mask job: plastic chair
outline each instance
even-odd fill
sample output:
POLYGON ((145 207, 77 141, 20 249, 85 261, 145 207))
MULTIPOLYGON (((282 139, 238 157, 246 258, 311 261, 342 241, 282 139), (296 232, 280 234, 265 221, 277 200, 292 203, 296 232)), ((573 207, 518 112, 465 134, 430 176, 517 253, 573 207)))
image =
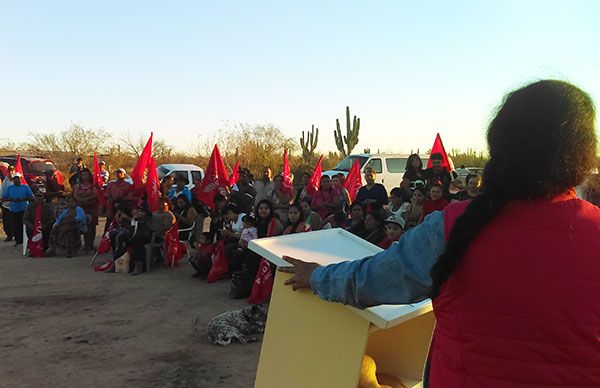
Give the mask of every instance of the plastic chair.
POLYGON ((163 255, 166 255, 166 237, 165 239, 166 232, 161 235, 156 232, 152 232, 151 241, 145 245, 146 253, 146 272, 150 273, 150 268, 152 263, 153 255, 152 255, 155 248, 159 249, 163 255))
POLYGON ((194 221, 191 227, 183 229, 179 229, 178 231, 179 235, 179 242, 181 243, 185 243, 186 245, 186 255, 189 263, 190 257, 190 253, 191 247, 190 240, 194 233, 196 225, 196 221, 194 221), (186 239, 181 240, 181 233, 183 232, 189 232, 188 238, 186 239))

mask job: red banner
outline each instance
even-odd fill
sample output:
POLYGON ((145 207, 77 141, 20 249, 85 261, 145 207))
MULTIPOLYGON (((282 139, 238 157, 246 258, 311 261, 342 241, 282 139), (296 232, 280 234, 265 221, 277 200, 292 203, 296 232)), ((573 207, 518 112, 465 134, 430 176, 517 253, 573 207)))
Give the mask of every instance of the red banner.
POLYGON ((211 258, 212 262, 210 270, 207 277, 207 282, 210 283, 220 280, 228 271, 228 263, 225 256, 224 249, 224 240, 221 239, 217 244, 214 252, 211 258))
POLYGON ((168 267, 172 267, 179 266, 178 262, 185 254, 186 248, 185 244, 179 242, 178 224, 176 222, 167 232, 165 236, 165 246, 166 250, 165 259, 165 263, 168 267))
POLYGON ((362 179, 360 169, 360 163, 359 158, 355 158, 351 168, 344 182, 344 187, 348 192, 352 202, 356 197, 358 192, 362 185, 362 179))
POLYGON ((323 155, 321 155, 316 166, 310 179, 306 186, 306 190, 309 195, 312 196, 317 192, 319 187, 320 181, 322 174, 322 163, 323 155))
POLYGON ((151 156, 150 161, 148 168, 148 173, 146 185, 147 203, 149 208, 152 213, 158 211, 159 206, 160 188, 160 184, 157 173, 156 163, 155 159, 151 156))
MULTIPOLYGON (((259 304, 267 302, 271 296, 273 285, 273 276, 270 264, 266 259, 262 258, 251 289, 251 293, 246 302, 250 304, 259 304)), ((271 220, 267 232, 267 237, 271 237, 274 235, 275 225, 275 220, 271 220)))
POLYGON ((213 199, 215 194, 219 193, 219 188, 226 187, 229 185, 229 175, 228 175, 222 158, 221 157, 219 149, 217 145, 215 145, 205 172, 205 176, 197 192, 197 199, 206 205, 212 208, 214 207, 213 199))
POLYGON ((282 172, 283 177, 282 192, 290 194, 293 198, 293 186, 291 173, 289 164, 288 153, 287 149, 285 149, 284 151, 284 155, 283 174, 282 172))
POLYGON ((229 178, 229 183, 230 187, 233 187, 237 182, 239 178, 239 161, 236 161, 236 162, 233 168, 232 173, 229 178))
POLYGON ((42 212, 43 204, 38 204, 36 208, 34 222, 34 230, 32 231, 31 238, 28 244, 30 255, 33 257, 44 257, 44 243, 42 231, 42 212))
POLYGON ((151 131, 151 134, 130 175, 131 179, 133 180, 133 184, 136 194, 139 195, 143 192, 144 186, 144 174, 150 162, 152 155, 153 134, 151 131))
MULTIPOLYGON (((451 160, 446 152, 439 133, 436 136, 433 146, 431 150, 431 155, 438 153, 442 154, 442 168, 445 168, 449 172, 454 170, 454 166, 451 160)), ((432 163, 431 158, 430 158, 427 165, 427 168, 432 168, 432 163)))
POLYGON ((24 174, 21 162, 20 154, 18 154, 17 157, 15 164, 15 173, 16 173, 20 174, 22 178, 21 180, 21 184, 28 186, 28 184, 24 174))

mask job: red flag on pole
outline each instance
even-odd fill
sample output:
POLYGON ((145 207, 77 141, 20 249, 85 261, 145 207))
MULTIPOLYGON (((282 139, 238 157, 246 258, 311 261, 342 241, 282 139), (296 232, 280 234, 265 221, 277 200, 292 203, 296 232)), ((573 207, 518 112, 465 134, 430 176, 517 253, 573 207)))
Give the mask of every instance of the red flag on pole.
MULTIPOLYGON (((439 132, 436 136, 433 146, 431 150, 431 155, 438 153, 442 154, 442 168, 444 168, 449 172, 455 170, 452 162, 445 150, 444 146, 442 142, 439 132)), ((432 163, 431 158, 430 158, 427 165, 427 168, 432 168, 432 163)))
POLYGON ((286 148, 284 151, 284 158, 283 171, 282 176, 283 174, 282 192, 290 194, 293 198, 293 193, 292 178, 290 170, 289 162, 288 157, 288 152, 286 148))
POLYGON ((221 157, 219 149, 217 145, 215 145, 205 172, 205 175, 197 192, 197 199, 206 205, 212 207, 214 207, 213 199, 215 194, 219 193, 219 188, 229 186, 229 178, 223 161, 221 157))
POLYGON ((44 257, 44 242, 42 232, 42 204, 38 204, 36 208, 34 222, 34 229, 30 240, 28 244, 30 255, 33 257, 44 257))
POLYGON ((359 158, 355 158, 351 168, 343 184, 344 188, 348 191, 351 201, 354 201, 358 192, 362 185, 362 179, 360 169, 360 163, 359 158))
MULTIPOLYGON (((258 271, 253 282, 250 295, 246 302, 250 304, 259 304, 267 302, 271 296, 273 285, 273 276, 270 264, 265 258, 261 258, 258 271)), ((275 231, 275 221, 271 220, 268 226, 267 233, 267 237, 273 236, 275 231)))
POLYGON ((93 160, 93 185, 97 194, 98 200, 98 204, 103 207, 107 205, 103 184, 101 173, 96 153, 94 153, 93 160))
MULTIPOLYGON (((110 251, 111 249, 110 238, 110 234, 113 230, 117 228, 117 222, 115 218, 109 225, 101 239, 101 240, 97 249, 97 255, 102 254, 110 251)), ((107 218, 107 222, 109 221, 107 218)))
POLYGON ((133 184, 135 191, 138 195, 143 192, 144 186, 144 174, 152 156, 153 132, 151 134, 145 146, 130 175, 131 179, 133 180, 133 184))
POLYGON ((306 192, 311 196, 313 196, 318 190, 320 181, 322 174, 322 163, 323 155, 321 155, 316 166, 310 179, 306 186, 306 192))
POLYGON ((237 182, 239 178, 239 161, 236 161, 235 165, 234 165, 232 173, 229 178, 229 183, 230 187, 234 186, 237 182))
POLYGON ((19 173, 21 176, 22 177, 21 182, 24 185, 28 186, 27 179, 26 181, 22 166, 20 156, 20 154, 18 154, 17 157, 15 164, 15 173, 19 173))
POLYGON ((168 267, 172 267, 179 266, 178 262, 185 254, 186 246, 179 241, 178 225, 176 222, 167 232, 165 236, 165 247, 166 251, 165 256, 165 263, 168 267))
POLYGON ((228 263, 225 256, 224 249, 224 241, 222 238, 218 243, 214 252, 211 257, 212 264, 209 272, 207 276, 207 282, 210 283, 220 280, 228 271, 228 263))
POLYGON ((147 203, 149 208, 152 213, 158 211, 159 205, 160 189, 160 185, 157 173, 156 163, 155 159, 151 156, 150 161, 148 168, 148 172, 146 184, 147 203))

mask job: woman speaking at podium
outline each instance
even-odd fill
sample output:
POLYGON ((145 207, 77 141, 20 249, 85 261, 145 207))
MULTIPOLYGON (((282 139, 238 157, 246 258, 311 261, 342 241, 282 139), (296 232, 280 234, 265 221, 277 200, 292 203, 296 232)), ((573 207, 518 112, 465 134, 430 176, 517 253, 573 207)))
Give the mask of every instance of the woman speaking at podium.
POLYGON ((490 159, 484 170, 482 193, 470 202, 450 204, 444 211, 430 214, 422 224, 406 233, 397 244, 372 257, 323 267, 291 258, 285 258, 294 266, 280 269, 295 275, 286 282, 295 288, 311 288, 321 298, 363 308, 381 304, 406 304, 432 298, 436 325, 429 358, 429 386, 433 388, 474 387, 600 387, 600 208, 576 197, 574 188, 581 184, 596 164, 595 110, 590 97, 580 89, 565 81, 541 80, 509 93, 492 119, 487 131, 490 159))

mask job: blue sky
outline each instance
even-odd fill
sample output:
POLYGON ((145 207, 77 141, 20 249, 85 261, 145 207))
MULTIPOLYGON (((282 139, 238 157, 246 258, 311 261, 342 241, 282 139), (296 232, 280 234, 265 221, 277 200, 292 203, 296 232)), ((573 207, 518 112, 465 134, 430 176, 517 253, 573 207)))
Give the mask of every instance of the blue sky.
POLYGON ((359 1, 219 1, 0 1, 0 140, 24 141, 28 131, 59 131, 75 121, 92 128, 103 128, 118 137, 128 132, 135 136, 153 131, 181 150, 190 150, 200 134, 208 136, 219 128, 238 122, 277 124, 289 136, 298 137, 313 124, 320 128, 320 150, 335 150, 333 133, 336 118, 344 119, 346 105, 361 118, 361 140, 356 149, 406 152, 417 148, 428 149, 439 130, 447 148, 485 148, 484 131, 491 113, 506 92, 531 80, 550 77, 570 80, 589 92, 600 106, 600 1, 456 1, 449 2, 359 1))

